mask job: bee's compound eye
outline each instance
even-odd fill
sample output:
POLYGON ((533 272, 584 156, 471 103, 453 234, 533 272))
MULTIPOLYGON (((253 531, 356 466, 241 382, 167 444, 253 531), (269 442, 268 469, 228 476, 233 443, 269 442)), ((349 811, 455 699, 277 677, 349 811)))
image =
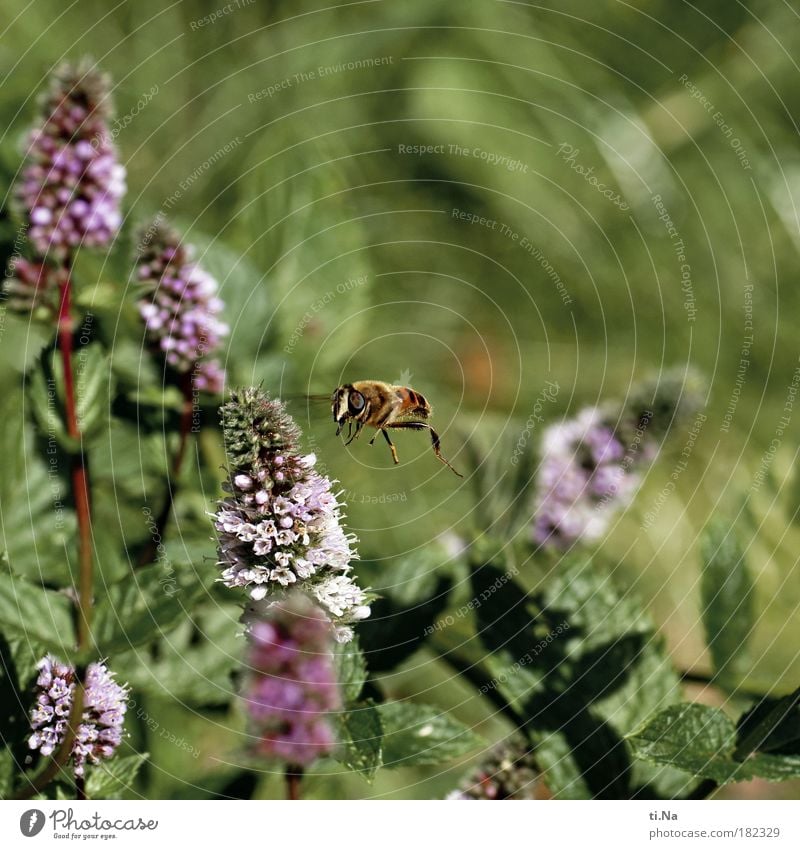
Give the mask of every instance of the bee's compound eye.
POLYGON ((350 392, 348 401, 350 407, 353 411, 358 412, 364 408, 365 401, 364 396, 358 392, 350 392))

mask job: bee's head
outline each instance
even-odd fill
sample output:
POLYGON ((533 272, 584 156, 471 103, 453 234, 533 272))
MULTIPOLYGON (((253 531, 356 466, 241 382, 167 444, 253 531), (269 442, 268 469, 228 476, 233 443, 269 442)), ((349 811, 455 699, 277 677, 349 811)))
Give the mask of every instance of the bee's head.
POLYGON ((365 399, 362 393, 358 391, 349 383, 336 389, 331 397, 333 421, 338 425, 336 435, 339 435, 345 422, 349 419, 354 419, 364 412, 365 406, 365 399))

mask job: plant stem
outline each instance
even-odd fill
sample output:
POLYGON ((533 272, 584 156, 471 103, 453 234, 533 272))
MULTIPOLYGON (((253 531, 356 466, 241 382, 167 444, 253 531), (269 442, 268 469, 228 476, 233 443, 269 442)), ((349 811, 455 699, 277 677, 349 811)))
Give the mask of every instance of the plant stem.
MULTIPOLYGON (((82 435, 78 418, 72 357, 73 349, 73 328, 71 294, 71 261, 65 260, 60 282, 60 302, 57 323, 57 347, 61 356, 64 386, 65 412, 65 423, 68 436, 75 442, 70 462, 70 476, 78 529, 77 647, 79 652, 86 652, 91 646, 91 620, 93 597, 93 561, 91 512, 87 462, 83 452, 82 435)), ((40 792, 60 773, 70 758, 83 713, 85 666, 77 668, 72 706, 64 738, 42 772, 16 797, 30 798, 40 792)))
POLYGON ((301 782, 303 775, 303 768, 295 765, 289 765, 285 773, 287 796, 287 800, 301 800, 301 782))
POLYGON ((192 391, 193 385, 191 372, 187 372, 181 378, 181 388, 183 400, 179 430, 179 443, 175 454, 173 458, 167 484, 167 494, 161 510, 156 520, 155 528, 151 534, 149 542, 142 551, 137 561, 137 567, 143 567, 154 562, 157 558, 159 547, 164 537, 166 529, 172 510, 176 488, 186 451, 188 441, 191 431, 193 407, 193 396, 192 391))
POLYGON ((77 444, 71 460, 71 482, 78 527, 78 561, 79 565, 78 588, 78 650, 87 650, 90 645, 91 614, 93 595, 93 563, 91 514, 87 462, 83 453, 82 436, 77 415, 75 384, 72 361, 73 335, 71 296, 71 264, 67 261, 62 275, 60 307, 58 316, 57 345, 61 355, 63 370, 65 405, 65 422, 68 434, 77 444))

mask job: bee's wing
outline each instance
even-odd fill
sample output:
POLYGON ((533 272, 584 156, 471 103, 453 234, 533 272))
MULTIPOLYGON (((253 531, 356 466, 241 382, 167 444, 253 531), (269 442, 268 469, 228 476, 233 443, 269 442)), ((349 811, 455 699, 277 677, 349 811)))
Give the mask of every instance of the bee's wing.
POLYGON ((301 400, 303 401, 324 402, 331 403, 331 394, 306 394, 300 393, 298 394, 289 394, 282 396, 282 400, 289 402, 301 400))
POLYGON ((315 416, 317 411, 321 411, 321 404, 327 404, 330 408, 331 402, 331 396, 320 394, 299 394, 288 394, 281 397, 284 402, 297 412, 293 413, 296 415, 302 410, 313 411, 315 416))

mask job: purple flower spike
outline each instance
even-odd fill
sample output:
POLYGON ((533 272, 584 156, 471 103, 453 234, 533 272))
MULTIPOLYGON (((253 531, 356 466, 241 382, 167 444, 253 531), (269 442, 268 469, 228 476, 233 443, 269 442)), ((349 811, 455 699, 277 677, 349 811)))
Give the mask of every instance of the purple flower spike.
POLYGON ((342 707, 335 674, 333 657, 334 629, 327 615, 306 596, 296 593, 283 601, 272 604, 263 619, 249 620, 248 629, 250 673, 242 693, 252 734, 256 736, 255 753, 298 766, 306 766, 332 751, 336 742, 329 715, 342 707))
POLYGON ((64 65, 55 72, 49 92, 42 102, 42 116, 39 124, 29 135, 26 161, 15 195, 29 224, 28 237, 38 256, 60 261, 81 245, 92 248, 105 247, 114 239, 121 222, 120 202, 125 192, 125 167, 119 163, 108 125, 110 106, 107 78, 85 62, 76 67, 64 65))
MULTIPOLYGON (((91 663, 87 669, 84 693, 83 715, 71 753, 75 776, 83 776, 86 763, 96 764, 113 756, 122 739, 122 728, 127 706, 127 690, 115 681, 113 675, 103 663, 91 663)), ((31 712, 31 725, 33 732, 29 739, 29 747, 45 756, 51 756, 64 738, 72 706, 75 687, 75 670, 48 655, 38 663, 39 675, 36 684, 38 691, 35 705, 31 712)))
POLYGON ((217 281, 191 260, 191 247, 182 245, 178 235, 157 219, 141 236, 136 268, 138 281, 145 286, 146 294, 139 302, 139 312, 144 322, 148 339, 175 372, 191 375, 193 389, 217 394, 223 391, 225 372, 217 360, 207 358, 220 348, 222 339, 229 329, 218 317, 223 305, 217 294, 217 281))
POLYGON ((225 586, 247 588, 252 599, 267 605, 290 590, 303 590, 337 622, 337 638, 344 642, 353 635, 348 625, 370 615, 367 596, 350 575, 350 562, 357 556, 351 548, 356 539, 342 528, 341 505, 329 479, 315 471, 316 456, 300 454, 298 446, 299 431, 280 401, 271 400, 259 389, 247 389, 233 393, 230 401, 221 408, 224 437, 231 468, 226 488, 231 495, 220 502, 214 518, 219 540, 219 561, 225 586))
POLYGON ((589 542, 597 540, 603 535, 614 512, 624 505, 639 482, 638 472, 630 467, 641 458, 626 449, 597 408, 586 408, 574 419, 548 428, 544 435, 542 463, 538 477, 533 536, 535 543, 564 548, 577 541, 589 542))

